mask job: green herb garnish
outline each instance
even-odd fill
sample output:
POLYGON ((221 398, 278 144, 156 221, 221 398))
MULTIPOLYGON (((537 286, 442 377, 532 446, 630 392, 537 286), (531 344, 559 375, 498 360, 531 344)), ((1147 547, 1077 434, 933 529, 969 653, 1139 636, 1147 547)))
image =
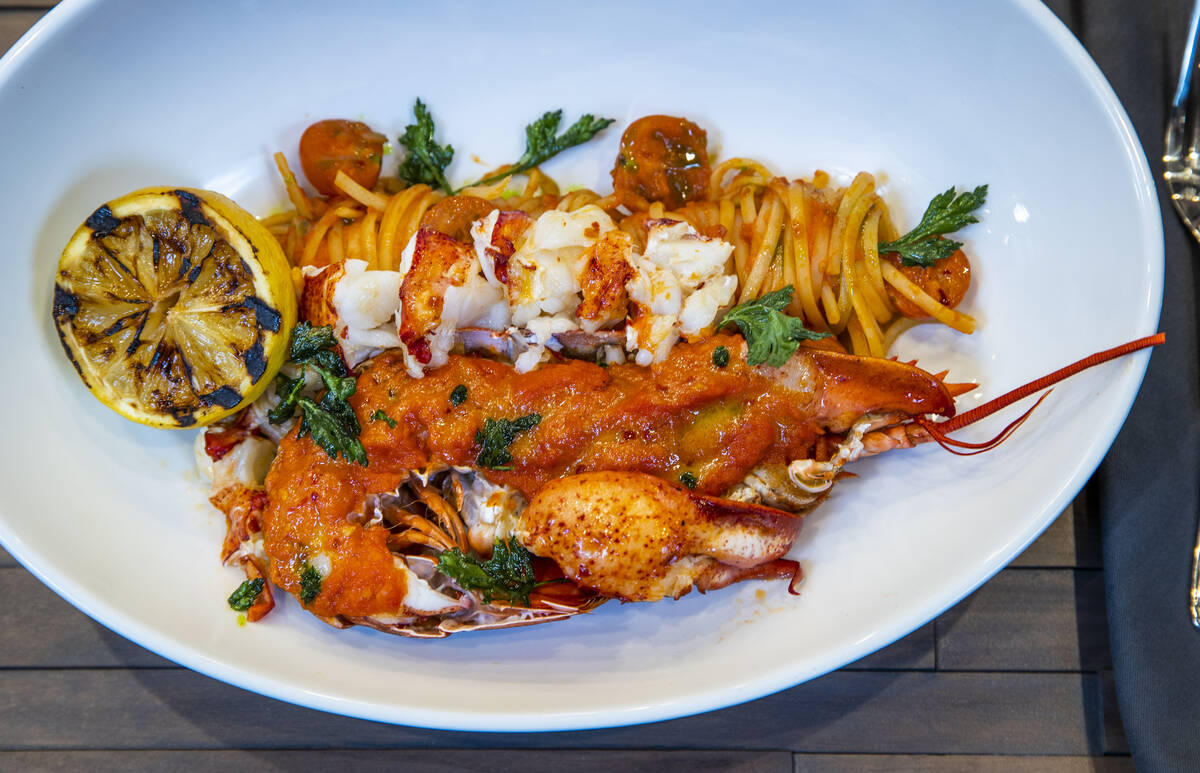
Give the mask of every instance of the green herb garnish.
POLYGON ((300 595, 300 600, 306 604, 315 599, 320 594, 322 583, 322 577, 319 571, 310 564, 305 564, 300 573, 301 588, 300 595))
POLYGON ((488 603, 497 598, 529 605, 529 595, 535 588, 562 580, 536 581, 530 552, 521 545, 514 536, 506 540, 499 539, 494 542, 492 558, 481 562, 476 556, 464 554, 458 547, 442 552, 439 557, 438 570, 452 578, 466 590, 480 591, 484 602, 488 603))
POLYGON ((468 392, 467 388, 464 384, 459 384, 450 392, 450 401, 452 405, 456 407, 461 405, 466 400, 468 392))
POLYGON ((245 612, 253 605, 262 591, 264 584, 264 578, 256 578, 242 582, 228 599, 228 604, 233 611, 245 612))
POLYGON ((453 192, 445 177, 445 171, 453 159, 454 151, 451 145, 441 146, 434 139, 435 128, 433 118, 421 100, 417 98, 413 110, 416 123, 408 125, 399 139, 399 143, 405 146, 409 152, 398 168, 398 177, 410 184, 427 184, 435 188, 439 188, 449 193, 453 192))
POLYGON ((692 472, 688 471, 681 474, 679 479, 681 483, 689 489, 695 489, 698 484, 698 480, 692 472))
POLYGON ((504 171, 477 181, 472 185, 484 185, 496 182, 507 176, 521 173, 541 164, 564 150, 586 142, 613 123, 615 119, 597 118, 590 114, 585 114, 560 135, 557 132, 562 119, 562 109, 544 113, 539 119, 526 126, 526 147, 521 157, 504 171))
POLYGON ((302 321, 293 329, 289 347, 289 361, 302 364, 312 364, 339 376, 346 376, 350 374, 337 350, 337 341, 331 325, 315 327, 307 321, 302 321))
POLYGON ((724 316, 721 327, 735 323, 748 343, 747 361, 750 366, 765 363, 773 367, 782 367, 796 351, 800 340, 816 340, 828 337, 829 333, 819 333, 807 329, 800 319, 786 315, 781 311, 790 304, 794 291, 793 285, 789 285, 760 298, 737 305, 724 316))
MULTIPOLYGON (((596 118, 590 114, 585 114, 561 134, 557 134, 562 118, 562 110, 547 112, 525 128, 526 146, 520 158, 501 172, 474 182, 473 186, 490 184, 538 166, 564 150, 586 142, 612 123, 614 119, 596 118)), ((467 186, 457 189, 451 187, 444 174, 454 158, 454 150, 451 145, 441 146, 435 140, 436 128, 432 117, 424 103, 417 99, 413 108, 415 123, 407 126, 398 141, 409 151, 397 171, 400 179, 410 184, 426 184, 450 194, 456 193, 467 186)))
POLYGON ((730 360, 730 356, 727 347, 723 346, 718 346, 713 350, 712 357, 712 361, 715 366, 719 368, 723 368, 727 366, 730 360))
POLYGON ((537 412, 511 420, 505 419, 486 419, 484 429, 476 431, 475 442, 480 444, 481 448, 476 461, 479 466, 499 470, 511 470, 513 458, 509 448, 518 433, 530 430, 540 422, 541 416, 537 412))
POLYGON ((391 428, 395 428, 397 422, 389 417, 382 409, 377 409, 371 416, 371 421, 383 421, 391 428))
POLYGON ((336 341, 331 326, 315 327, 305 320, 293 329, 289 349, 289 361, 301 366, 301 376, 292 379, 281 372, 276 378, 275 389, 282 401, 268 412, 269 421, 275 425, 291 419, 298 407, 301 411, 301 422, 298 437, 310 436, 331 457, 336 459, 339 453, 348 461, 367 466, 367 456, 359 438, 361 427, 348 399, 356 390, 356 380, 349 372, 336 349, 336 341), (301 393, 305 383, 304 370, 312 367, 322 378, 325 391, 319 402, 301 393))
POLYGON ((979 221, 973 213, 985 204, 988 185, 977 186, 971 193, 956 194, 953 187, 933 198, 917 226, 908 233, 896 240, 879 244, 880 253, 893 253, 900 254, 903 265, 928 267, 952 254, 962 246, 961 242, 938 237, 979 221))

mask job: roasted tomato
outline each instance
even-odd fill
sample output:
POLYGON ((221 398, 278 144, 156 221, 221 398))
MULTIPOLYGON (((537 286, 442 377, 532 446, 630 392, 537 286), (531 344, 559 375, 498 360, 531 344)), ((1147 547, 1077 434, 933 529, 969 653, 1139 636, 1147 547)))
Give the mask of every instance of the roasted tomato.
POLYGON ((632 192, 651 201, 662 201, 670 208, 676 208, 689 201, 706 198, 711 170, 708 161, 706 131, 684 118, 660 115, 642 117, 631 124, 623 134, 617 159, 611 174, 615 192, 632 192))
POLYGON ((318 121, 307 128, 301 138, 299 148, 301 165, 310 184, 321 194, 331 196, 339 192, 334 183, 338 171, 344 171, 352 180, 369 189, 379 180, 385 136, 374 131, 364 123, 339 119, 318 121))
POLYGON ((461 242, 472 243, 470 229, 474 222, 484 217, 497 208, 495 204, 479 197, 467 195, 454 195, 443 199, 428 209, 421 218, 420 226, 432 228, 461 242))
MULTIPOLYGON (((962 301, 970 285, 970 262, 961 248, 945 258, 937 261, 930 267, 912 266, 905 266, 898 255, 892 254, 882 255, 883 259, 890 261, 911 281, 944 306, 954 308, 962 301)), ((920 319, 929 317, 926 313, 888 284, 887 289, 891 300, 901 314, 909 318, 920 319)))

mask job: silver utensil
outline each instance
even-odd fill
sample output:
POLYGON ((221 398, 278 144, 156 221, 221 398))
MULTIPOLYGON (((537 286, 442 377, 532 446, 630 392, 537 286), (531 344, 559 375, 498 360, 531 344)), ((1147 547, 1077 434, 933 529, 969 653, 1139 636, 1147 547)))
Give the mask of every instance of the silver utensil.
MULTIPOLYGON (((1173 205, 1196 239, 1200 242, 1200 98, 1192 96, 1191 83, 1196 64, 1198 41, 1200 34, 1200 0, 1196 1, 1192 11, 1186 47, 1181 65, 1178 86, 1174 96, 1164 139, 1164 178, 1170 191, 1173 205)), ((1200 628, 1200 530, 1198 530, 1193 556, 1189 609, 1193 626, 1200 628)))

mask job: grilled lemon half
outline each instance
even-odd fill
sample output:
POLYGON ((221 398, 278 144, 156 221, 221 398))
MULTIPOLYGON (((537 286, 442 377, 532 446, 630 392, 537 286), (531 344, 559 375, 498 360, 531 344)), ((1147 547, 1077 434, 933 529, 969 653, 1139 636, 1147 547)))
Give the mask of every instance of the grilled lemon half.
POLYGON ((289 335, 296 319, 296 300, 287 261, 276 239, 254 217, 220 194, 194 189, 144 188, 99 207, 74 234, 60 257, 51 312, 65 351, 85 384, 102 403, 129 419, 156 427, 183 428, 209 424, 244 407, 265 390, 286 357, 289 335))

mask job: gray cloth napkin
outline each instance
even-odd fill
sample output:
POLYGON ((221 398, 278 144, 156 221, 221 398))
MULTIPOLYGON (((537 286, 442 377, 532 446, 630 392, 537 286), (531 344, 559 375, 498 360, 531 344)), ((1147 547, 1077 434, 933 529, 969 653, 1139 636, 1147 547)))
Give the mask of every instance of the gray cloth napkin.
MULTIPOLYGON (((1101 514, 1109 625, 1117 697, 1134 761, 1140 771, 1200 771, 1200 632, 1191 626, 1187 602, 1191 555, 1200 509, 1200 425, 1196 315, 1198 292, 1196 269, 1200 248, 1177 218, 1162 182, 1158 194, 1163 214, 1166 255, 1164 304, 1159 329, 1167 334, 1167 344, 1154 350, 1143 385, 1127 422, 1093 480, 1101 514)), ((1172 0, 1145 5, 1127 0, 1108 0, 1085 11, 1093 15, 1083 31, 1084 42, 1113 85, 1137 129, 1156 180, 1162 180, 1162 134, 1191 3, 1172 0)))

